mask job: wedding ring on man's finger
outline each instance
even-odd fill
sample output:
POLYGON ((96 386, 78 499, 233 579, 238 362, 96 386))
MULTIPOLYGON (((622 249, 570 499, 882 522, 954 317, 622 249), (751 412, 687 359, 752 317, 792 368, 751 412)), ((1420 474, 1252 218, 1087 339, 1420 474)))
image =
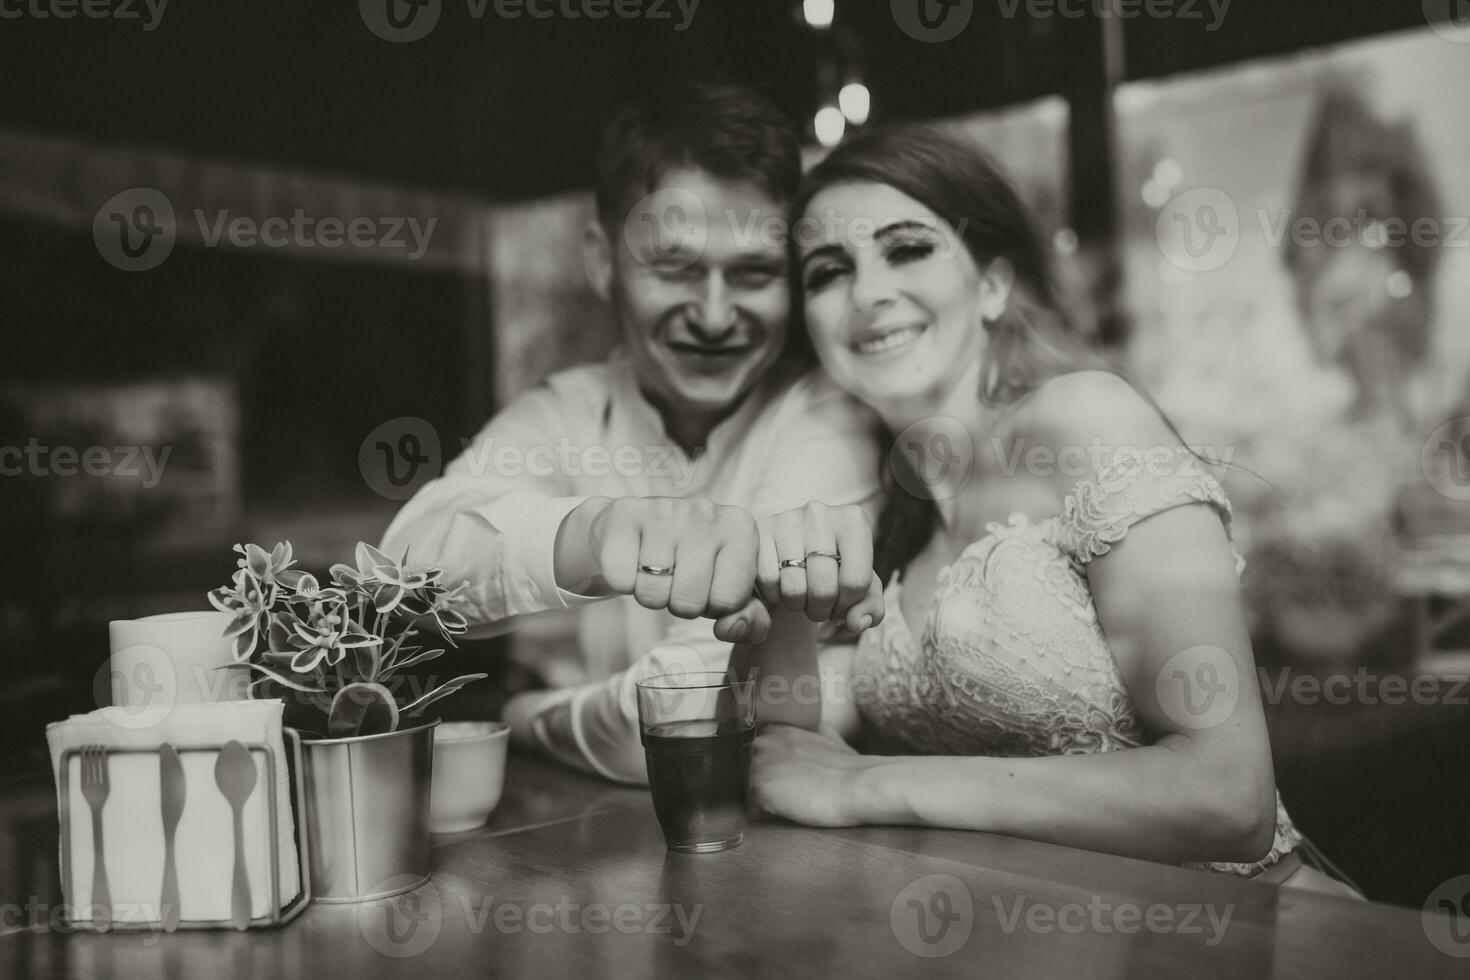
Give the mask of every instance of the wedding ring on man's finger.
POLYGON ((806 553, 805 558, 809 559, 814 556, 828 558, 834 560, 840 566, 842 563, 842 559, 839 554, 832 552, 814 550, 806 553))
POLYGON ((673 566, 659 566, 640 563, 638 567, 640 572, 646 573, 650 575, 665 577, 672 576, 674 572, 673 566))
POLYGON ((789 559, 781 560, 779 564, 781 569, 790 568, 798 568, 805 569, 806 565, 805 557, 797 559, 789 559))

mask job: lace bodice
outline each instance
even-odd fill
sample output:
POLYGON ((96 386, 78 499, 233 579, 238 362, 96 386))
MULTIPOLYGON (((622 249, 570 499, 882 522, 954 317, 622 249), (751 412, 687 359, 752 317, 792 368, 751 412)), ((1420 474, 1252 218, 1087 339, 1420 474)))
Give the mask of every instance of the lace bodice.
MULTIPOLYGON (((1173 507, 1198 501, 1215 506, 1229 530, 1232 509, 1221 487, 1200 461, 1182 447, 1165 456, 1161 453, 1121 455, 1072 489, 1060 514, 1034 523, 1018 512, 1005 524, 995 522, 951 564, 941 570, 918 635, 904 622, 897 576, 887 587, 885 621, 861 637, 853 667, 858 680, 875 686, 876 696, 862 699, 863 725, 871 747, 880 752, 1018 757, 1110 751, 1144 745, 1149 741, 1099 624, 1085 570, 1138 520, 1173 507)), ((1301 840, 1278 797, 1277 830, 1271 851, 1259 864, 1206 864, 1211 869, 1250 874, 1291 850, 1301 840)), ((1236 551, 1237 575, 1245 561, 1236 551)))

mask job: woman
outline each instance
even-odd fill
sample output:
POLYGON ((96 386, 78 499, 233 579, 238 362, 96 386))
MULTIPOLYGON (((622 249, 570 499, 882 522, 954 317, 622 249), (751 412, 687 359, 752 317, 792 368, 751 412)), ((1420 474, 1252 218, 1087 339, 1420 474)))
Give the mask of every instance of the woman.
POLYGON ((1053 282, 1045 245, 1014 191, 983 154, 933 131, 909 128, 876 132, 845 145, 814 169, 795 205, 794 243, 808 331, 825 369, 839 384, 875 410, 895 440, 888 498, 871 548, 861 513, 813 505, 762 522, 758 582, 768 600, 783 607, 762 644, 737 649, 733 670, 755 669, 766 727, 756 742, 754 791, 768 813, 811 824, 907 823, 982 830, 1357 894, 1300 861, 1304 842, 1279 801, 1238 588, 1239 558, 1228 535, 1229 504, 1219 485, 1150 401, 1091 355, 1074 336, 1053 282), (820 706, 769 696, 819 672, 813 621, 832 618, 867 629, 844 665, 840 647, 824 650, 822 670, 850 676, 846 697, 824 697, 820 706), (870 562, 885 590, 863 592, 870 562), (861 754, 846 741, 859 739, 880 754, 861 754))

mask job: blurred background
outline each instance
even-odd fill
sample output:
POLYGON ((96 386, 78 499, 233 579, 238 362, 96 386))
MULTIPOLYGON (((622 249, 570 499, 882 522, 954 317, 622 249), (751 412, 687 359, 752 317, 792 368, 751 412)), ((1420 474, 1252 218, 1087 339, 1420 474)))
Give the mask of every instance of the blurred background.
MULTIPOLYGON (((583 281, 579 245, 600 128, 623 99, 684 78, 761 84, 804 129, 813 159, 851 133, 886 121, 930 119, 981 143, 1011 172, 1049 234, 1069 286, 1089 311, 1095 342, 1124 356, 1194 445, 1239 465, 1229 480, 1281 791, 1296 821, 1376 899, 1416 905, 1445 877, 1470 871, 1470 624, 1470 311, 1470 18, 1450 0, 1349 5, 1321 0, 617 0, 373 0, 336 4, 0 1, 0 666, 0 781, 48 779, 43 724, 97 706, 109 620, 198 607, 234 570, 233 543, 291 541, 302 567, 322 572, 361 539, 376 542, 399 504, 455 454, 495 409, 555 369, 607 353, 614 327, 583 281), (230 229, 284 218, 273 240, 230 229)), ((495 642, 469 645, 441 670, 491 669, 494 683, 462 694, 446 715, 491 714, 503 692, 541 682, 495 642)), ((566 641, 558 623, 542 622, 520 639, 522 653, 566 641)))

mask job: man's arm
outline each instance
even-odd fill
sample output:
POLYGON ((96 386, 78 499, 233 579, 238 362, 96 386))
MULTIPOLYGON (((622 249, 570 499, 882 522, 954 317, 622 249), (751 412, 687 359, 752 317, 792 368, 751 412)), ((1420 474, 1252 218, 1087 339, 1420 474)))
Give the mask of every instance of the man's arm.
POLYGON ((440 477, 424 485, 396 516, 383 536, 381 551, 396 556, 407 550, 415 563, 441 567, 446 583, 468 582, 469 617, 475 637, 505 631, 510 617, 580 604, 590 599, 557 587, 553 558, 556 533, 565 517, 588 498, 576 494, 571 480, 556 464, 555 448, 565 440, 577 441, 577 413, 585 408, 545 387, 523 395, 491 420, 440 477))
MULTIPOLYGON (((518 744, 532 746, 570 766, 621 781, 643 783, 646 779, 637 718, 636 681, 643 677, 683 670, 725 671, 732 646, 715 638, 709 620, 677 624, 636 665, 602 682, 554 692, 537 692, 515 696, 507 705, 505 717, 518 744)), ((880 489, 876 419, 868 410, 837 390, 828 380, 803 380, 775 410, 769 430, 752 436, 762 441, 762 449, 740 463, 768 475, 755 490, 750 507, 765 516, 815 499, 838 504, 878 505, 880 489)))
POLYGON ((633 666, 599 682, 551 691, 530 692, 514 696, 506 705, 504 716, 516 744, 535 750, 573 768, 619 782, 645 784, 647 779, 639 730, 636 685, 639 680, 663 674, 724 670, 732 645, 715 639, 709 619, 679 622, 664 635, 659 645, 643 655, 633 666))

